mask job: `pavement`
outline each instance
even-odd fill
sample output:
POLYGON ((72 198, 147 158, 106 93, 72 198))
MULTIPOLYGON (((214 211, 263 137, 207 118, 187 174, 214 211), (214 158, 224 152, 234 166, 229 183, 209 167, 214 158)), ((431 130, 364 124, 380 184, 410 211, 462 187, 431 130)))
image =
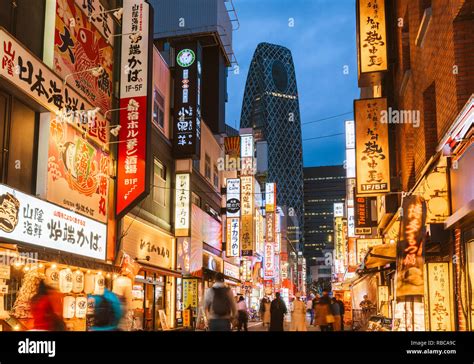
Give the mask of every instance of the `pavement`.
MULTIPOLYGON (((262 331, 268 331, 268 326, 264 327, 262 322, 260 321, 253 322, 253 321, 248 323, 248 327, 249 331, 257 331, 255 332, 262 331)), ((320 331, 319 328, 312 325, 309 325, 309 321, 308 319, 307 326, 307 331, 320 331)), ((290 331, 291 326, 291 322, 289 321, 285 321, 284 324, 284 331, 290 331)))

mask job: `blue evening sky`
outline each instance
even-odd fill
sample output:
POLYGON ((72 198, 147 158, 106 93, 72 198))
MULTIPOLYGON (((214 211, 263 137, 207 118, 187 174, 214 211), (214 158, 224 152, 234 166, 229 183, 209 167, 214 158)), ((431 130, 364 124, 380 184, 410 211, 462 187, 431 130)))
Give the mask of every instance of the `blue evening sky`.
MULTIPOLYGON (((239 126, 242 101, 249 65, 258 43, 267 42, 285 46, 292 51, 296 72, 302 124, 328 117, 353 111, 353 99, 360 97, 357 85, 357 74, 355 0, 233 0, 240 23, 240 29, 234 32, 233 46, 240 68, 240 74, 229 71, 228 86, 229 101, 226 112, 227 123, 234 127, 239 126), (349 66, 349 75, 343 74, 344 66, 349 66), (289 18, 294 18, 294 27, 289 27, 289 18)), ((303 141, 304 164, 306 167, 342 164, 345 158, 344 135, 329 138, 303 141)), ((302 126, 303 140, 316 137, 344 132, 344 120, 350 120, 354 117, 351 114, 325 121, 302 126)))

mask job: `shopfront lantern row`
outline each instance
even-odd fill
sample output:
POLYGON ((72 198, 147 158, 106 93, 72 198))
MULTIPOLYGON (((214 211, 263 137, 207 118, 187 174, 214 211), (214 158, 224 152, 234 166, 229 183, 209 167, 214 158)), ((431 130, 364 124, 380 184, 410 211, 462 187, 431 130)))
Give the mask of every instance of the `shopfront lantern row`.
POLYGON ((54 266, 53 266, 45 270, 45 283, 49 286, 54 289, 59 289, 59 270, 54 266))
POLYGON ((68 268, 66 268, 59 271, 59 289, 61 293, 69 293, 72 291, 73 287, 73 278, 72 271, 68 268))
POLYGON ((63 302, 63 318, 68 319, 70 319, 74 317, 76 308, 76 300, 74 296, 65 296, 63 302))
POLYGON ((84 289, 84 274, 82 271, 78 270, 77 270, 72 273, 73 280, 73 285, 72 292, 75 293, 81 293, 84 289))
POLYGON ((81 297, 77 297, 75 303, 75 316, 80 319, 86 317, 87 309, 87 297, 83 296, 79 296, 81 297))

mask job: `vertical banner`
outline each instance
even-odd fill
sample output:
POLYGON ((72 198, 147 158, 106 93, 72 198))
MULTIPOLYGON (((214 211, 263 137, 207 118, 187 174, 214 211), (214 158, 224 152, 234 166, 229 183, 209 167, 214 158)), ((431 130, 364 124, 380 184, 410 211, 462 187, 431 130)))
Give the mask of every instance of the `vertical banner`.
POLYGON ((253 135, 243 135, 239 138, 241 139, 240 145, 241 149, 241 176, 249 176, 254 174, 253 162, 254 152, 254 139, 253 135))
POLYGON ((267 279, 273 279, 275 274, 275 259, 274 244, 269 242, 266 242, 264 252, 264 278, 267 279))
POLYGON ((190 220, 190 174, 176 174, 175 201, 175 236, 189 236, 190 220))
POLYGON ((450 292, 451 292, 449 262, 437 262, 435 263, 427 263, 429 299, 429 315, 430 331, 453 331, 454 327, 452 326, 453 318, 453 309, 451 302, 450 292))
POLYGON ((354 100, 356 136, 356 165, 357 195, 377 195, 383 193, 390 192, 390 175, 388 125, 382 118, 387 109, 387 99, 383 98, 354 100))
POLYGON ((227 218, 227 228, 226 251, 226 257, 236 257, 240 255, 240 218, 227 218))
POLYGON ((120 103, 120 124, 117 167, 117 193, 116 214, 123 217, 136 203, 148 194, 150 178, 147 178, 147 160, 149 156, 150 137, 151 105, 150 89, 152 84, 149 80, 152 74, 152 43, 149 34, 152 27, 153 14, 150 14, 150 5, 142 0, 124 0, 123 4, 122 33, 127 35, 122 36, 121 72, 120 103))
POLYGON ((240 179, 226 179, 226 217, 239 217, 240 215, 241 204, 240 197, 240 179))
POLYGON ((174 126, 173 153, 176 159, 180 159, 191 158, 196 159, 200 159, 201 129, 201 84, 202 80, 201 53, 202 53, 200 45, 198 41, 194 42, 177 44, 175 49, 176 55, 176 74, 174 84, 174 126))
POLYGON ((402 224, 400 240, 397 246, 397 274, 396 297, 401 298, 407 296, 424 295, 424 280, 423 267, 424 263, 423 250, 424 236, 426 217, 426 204, 423 197, 413 195, 403 198, 402 209, 402 224))
POLYGON ((267 212, 266 215, 266 242, 273 243, 276 241, 275 232, 275 213, 273 212, 267 212))
POLYGON ((183 278, 183 305, 184 310, 188 309, 189 307, 193 308, 197 308, 198 306, 198 279, 194 278, 183 278))
POLYGON ((364 197, 360 196, 355 199, 355 235, 372 235, 372 227, 377 227, 376 204, 376 197, 364 197))
POLYGON ((274 212, 276 207, 276 184, 274 183, 266 183, 265 186, 265 196, 266 196, 265 200, 266 206, 265 204, 266 212, 274 212))
POLYGON ((359 61, 360 73, 380 72, 388 70, 387 53, 386 22, 385 15, 385 0, 358 0, 358 16, 357 21, 359 52, 359 61))
POLYGON ((249 176, 241 177, 241 209, 242 213, 241 226, 241 232, 242 256, 252 256, 253 254, 254 227, 253 220, 253 197, 253 177, 249 176))

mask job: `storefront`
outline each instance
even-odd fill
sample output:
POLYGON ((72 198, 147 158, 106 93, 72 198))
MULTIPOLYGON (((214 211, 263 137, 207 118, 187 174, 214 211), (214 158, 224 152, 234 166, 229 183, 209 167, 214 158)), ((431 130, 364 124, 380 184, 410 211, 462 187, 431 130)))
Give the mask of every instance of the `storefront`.
POLYGON ((175 327, 176 285, 183 282, 176 280, 181 278, 181 273, 175 270, 175 238, 168 233, 141 220, 127 216, 123 220, 122 229, 125 233, 122 242, 122 260, 124 252, 132 261, 133 280, 131 294, 131 300, 129 308, 131 319, 129 330, 143 330, 147 331, 162 330, 167 330, 175 327))
POLYGON ((223 271, 225 279, 225 283, 232 289, 234 296, 235 296, 241 293, 241 289, 240 270, 239 266, 230 263, 224 260, 223 265, 223 271))
POLYGON ((105 225, 42 200, 20 192, 4 185, 0 185, 0 198, 3 214, 0 226, 0 288, 0 311, 2 330, 27 330, 33 328, 33 315, 31 309, 32 299, 38 292, 40 282, 44 281, 52 290, 53 306, 57 315, 63 318, 67 330, 76 331, 86 331, 93 323, 90 319, 93 313, 93 305, 88 304, 89 295, 101 295, 106 288, 112 289, 112 279, 118 277, 113 266, 105 262, 107 243, 107 229, 105 225))

